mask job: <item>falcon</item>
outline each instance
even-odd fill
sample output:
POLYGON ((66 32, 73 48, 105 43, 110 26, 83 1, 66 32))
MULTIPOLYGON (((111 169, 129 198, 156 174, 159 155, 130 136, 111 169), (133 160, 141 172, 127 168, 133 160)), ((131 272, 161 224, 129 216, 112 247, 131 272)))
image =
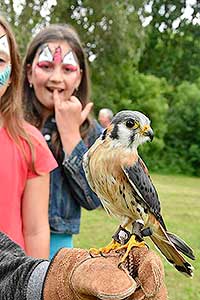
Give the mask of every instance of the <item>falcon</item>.
POLYGON ((94 253, 107 253, 113 249, 126 249, 125 253, 120 262, 123 263, 132 247, 141 247, 145 246, 144 237, 149 236, 155 245, 172 265, 180 272, 188 276, 193 276, 193 268, 191 264, 185 260, 184 255, 193 260, 195 259, 193 251, 181 238, 172 233, 168 232, 161 213, 161 208, 158 194, 148 173, 147 168, 138 154, 137 150, 138 146, 148 141, 152 141, 154 134, 150 124, 150 120, 142 112, 125 110, 116 114, 111 122, 101 135, 85 154, 83 158, 83 167, 89 184, 91 188, 101 200, 103 206, 107 212, 121 220, 120 227, 114 235, 111 243, 106 246, 99 249, 90 249, 94 253))

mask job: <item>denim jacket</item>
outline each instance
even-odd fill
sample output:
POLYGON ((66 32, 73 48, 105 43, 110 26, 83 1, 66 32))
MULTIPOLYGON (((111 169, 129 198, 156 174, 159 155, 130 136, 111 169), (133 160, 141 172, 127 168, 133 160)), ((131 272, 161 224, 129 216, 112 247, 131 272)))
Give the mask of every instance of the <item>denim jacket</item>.
MULTIPOLYGON (((87 139, 87 145, 81 140, 76 146, 70 155, 63 162, 58 162, 59 166, 51 172, 50 185, 50 194, 49 217, 50 227, 52 232, 59 233, 78 234, 80 228, 81 206, 88 210, 92 210, 96 208, 100 205, 100 201, 94 192, 89 188, 82 165, 82 158, 84 154, 99 136, 101 134, 102 130, 101 126, 94 119, 94 124, 89 133, 87 139)), ((42 132, 51 150, 50 140, 51 131, 56 129, 55 120, 52 118, 47 120, 42 132)))

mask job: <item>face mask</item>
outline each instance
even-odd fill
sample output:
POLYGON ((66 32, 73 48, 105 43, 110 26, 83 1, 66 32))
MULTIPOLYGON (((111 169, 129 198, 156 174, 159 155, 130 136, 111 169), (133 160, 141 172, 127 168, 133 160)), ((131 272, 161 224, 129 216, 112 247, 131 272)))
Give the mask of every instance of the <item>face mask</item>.
MULTIPOLYGON (((11 66, 12 65, 8 64, 3 71, 0 72, 0 87, 5 85, 9 79, 10 78, 11 70, 11 66)), ((9 45, 8 42, 7 37, 8 36, 4 35, 0 37, 0 51, 6 53, 9 57, 10 55, 9 45)))
POLYGON ((5 85, 9 79, 10 78, 11 70, 11 65, 7 65, 5 69, 1 72, 0 73, 0 87, 5 85))

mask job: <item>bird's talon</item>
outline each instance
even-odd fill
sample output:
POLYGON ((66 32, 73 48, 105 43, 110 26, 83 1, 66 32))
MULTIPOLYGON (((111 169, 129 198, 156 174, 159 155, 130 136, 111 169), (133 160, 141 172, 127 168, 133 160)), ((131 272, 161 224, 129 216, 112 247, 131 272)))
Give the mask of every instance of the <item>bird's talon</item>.
POLYGON ((89 253, 91 257, 96 257, 94 256, 99 255, 100 251, 98 249, 94 248, 90 248, 89 251, 89 253))
POLYGON ((107 257, 106 256, 101 250, 99 254, 103 257, 107 257))
POLYGON ((118 253, 119 253, 121 249, 116 249, 115 252, 118 253))
POLYGON ((90 248, 89 250, 89 254, 93 257, 97 255, 100 255, 105 257, 106 255, 104 254, 108 254, 111 250, 113 250, 117 249, 120 245, 120 244, 113 240, 106 246, 98 249, 94 248, 90 248))
POLYGON ((91 258, 94 258, 96 256, 94 255, 90 252, 89 251, 89 256, 90 254, 91 258))

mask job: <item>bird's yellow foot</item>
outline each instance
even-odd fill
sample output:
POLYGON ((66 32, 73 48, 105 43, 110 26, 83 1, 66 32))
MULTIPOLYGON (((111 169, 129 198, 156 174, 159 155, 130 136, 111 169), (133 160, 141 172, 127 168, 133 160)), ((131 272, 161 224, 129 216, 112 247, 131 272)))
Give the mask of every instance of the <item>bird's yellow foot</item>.
POLYGON ((113 239, 109 244, 104 247, 98 249, 94 248, 90 248, 89 251, 90 255, 96 255, 105 253, 109 253, 112 250, 120 249, 118 248, 122 245, 121 244, 117 242, 113 239))
POLYGON ((118 250, 126 249, 126 251, 121 260, 120 261, 119 266, 125 261, 129 253, 133 247, 142 247, 146 246, 145 242, 143 241, 139 241, 141 242, 137 241, 137 240, 135 235, 132 235, 128 242, 126 244, 119 247, 118 247, 117 251, 118 250))

